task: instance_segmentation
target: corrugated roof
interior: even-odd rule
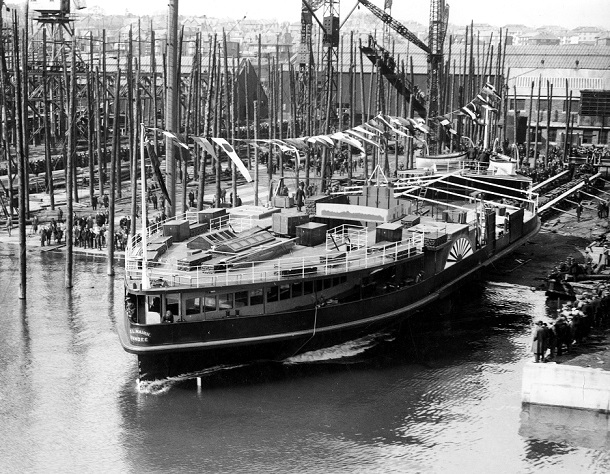
[[[610,70],[610,45],[512,45],[506,47],[506,68],[517,69],[575,69],[577,59],[579,69],[602,70]],[[395,60],[405,61],[407,73],[409,72],[409,57],[413,58],[414,74],[426,74],[428,65],[426,54],[417,47],[397,44],[394,53]],[[455,60],[458,68],[463,64],[464,45],[453,45],[451,55],[452,69]],[[346,73],[349,69],[350,55],[349,48],[345,48],[342,52],[340,59],[340,69]],[[182,56],[182,73],[187,74],[191,72],[192,56]],[[150,58],[148,54],[142,57],[142,71],[149,72]],[[107,57],[108,72],[116,71],[116,58]],[[366,73],[370,73],[372,63],[364,57],[364,69]],[[162,62],[162,56],[157,56],[157,70],[161,72]],[[206,70],[208,58],[204,53],[202,60]],[[121,64],[124,71],[126,61],[122,52]],[[359,58],[357,54],[357,71],[360,71]],[[481,62],[485,61],[484,54],[481,50]],[[445,52],[445,60],[448,60],[448,48]],[[88,64],[87,55],[83,53],[83,58]],[[298,55],[294,55],[293,61],[298,61]],[[497,57],[494,52],[494,66]],[[475,64],[476,62],[476,44],[475,46]]]
[[[532,68],[567,69],[576,68],[577,59],[579,69],[610,70],[610,46],[606,45],[508,45],[506,49],[506,68]],[[414,71],[417,74],[427,71],[427,58],[425,53],[415,46],[411,45],[408,50],[408,54],[413,57]],[[451,52],[452,61],[457,60],[459,68],[459,59],[464,53],[464,45],[454,45]],[[407,46],[403,45],[396,45],[395,56],[400,55],[401,59],[407,59]],[[344,55],[344,64],[349,64],[349,50]],[[481,62],[485,61],[485,54],[481,50]],[[445,51],[445,60],[448,60],[448,47]],[[494,67],[497,53],[494,51]],[[476,44],[474,50],[476,60]]]

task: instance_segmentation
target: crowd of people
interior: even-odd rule
[[[108,233],[109,211],[99,211],[94,214],[82,215],[73,214],[73,242],[75,248],[92,249],[102,250],[108,246]],[[59,245],[65,243],[66,223],[63,217],[63,211],[59,207],[57,217],[52,219],[47,223],[41,224],[37,215],[32,219],[31,235],[39,235],[41,246]],[[120,219],[118,228],[114,233],[114,244],[116,250],[122,251],[126,249],[128,238],[131,228],[131,217],[125,216]]]
[[[597,274],[610,267],[610,241],[606,241],[605,237],[592,243],[586,248],[582,263],[577,262],[575,258],[570,256],[556,265],[548,276],[549,280],[559,284],[568,289],[565,296],[570,296],[576,300],[563,304],[559,310],[556,319],[549,325],[541,320],[537,322],[533,332],[532,351],[535,357],[535,362],[544,362],[571,350],[573,343],[582,343],[593,328],[606,328],[610,326],[610,281],[604,281],[597,284],[590,290],[577,295],[568,282],[574,281],[583,276]],[[595,253],[592,247],[597,247]]]
[[[550,325],[540,320],[535,324],[532,340],[532,351],[535,357],[534,362],[546,362],[571,351],[573,344],[582,344],[593,328],[605,328],[609,326],[610,320],[610,283],[601,283],[590,292],[584,292],[576,297],[576,301],[565,303],[558,311],[557,317]]]

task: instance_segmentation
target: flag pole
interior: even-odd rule
[[[144,138],[146,133],[146,129],[143,123],[141,123],[140,144],[141,174],[141,229],[142,259],[142,290],[148,289],[149,285],[147,270],[147,256],[146,252],[147,246],[147,222],[146,179],[145,161],[144,150],[145,146]]]

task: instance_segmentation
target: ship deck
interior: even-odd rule
[[[162,255],[146,262],[147,281],[153,286],[217,287],[337,274],[368,269],[394,263],[398,260],[415,257],[423,252],[425,238],[446,234],[450,236],[463,229],[477,225],[477,213],[481,211],[482,201],[472,198],[465,200],[440,201],[424,200],[418,203],[417,212],[418,223],[404,228],[401,239],[397,241],[380,240],[375,228],[368,229],[356,222],[352,225],[343,225],[327,233],[325,240],[317,245],[301,245],[297,238],[284,236],[269,232],[273,225],[272,216],[262,208],[237,208],[229,210],[228,216],[214,225],[212,233],[230,229],[236,237],[255,232],[266,237],[260,244],[255,243],[242,252],[228,252],[220,250],[223,244],[208,250],[191,250],[188,245],[196,236],[167,246]],[[126,267],[129,280],[142,280],[142,244],[140,240],[127,251]],[[164,239],[163,223],[148,228],[147,243],[148,250]],[[465,213],[461,222],[447,222],[444,218],[443,209],[461,209]],[[187,220],[191,226],[197,223],[197,213],[190,212],[173,220]],[[504,234],[504,218],[499,218],[496,224],[496,238]],[[185,268],[184,262],[205,256],[205,262]],[[284,214],[295,216],[299,214],[295,207],[279,210]],[[530,219],[534,215],[526,210],[524,220]]]

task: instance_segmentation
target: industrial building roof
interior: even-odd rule
[[[610,46],[606,45],[508,45],[506,49],[506,68],[517,69],[539,69],[542,73],[543,69],[582,69],[610,71]],[[412,45],[397,44],[394,50],[394,59],[405,61],[407,73],[409,72],[409,57],[413,58],[414,74],[426,74],[428,65],[426,53]],[[452,45],[451,54],[452,71],[455,62],[458,71],[464,60],[464,45]],[[340,70],[345,72],[349,71],[350,51],[346,47],[340,56]],[[181,62],[182,73],[187,74],[191,72],[193,58],[189,56],[183,56]],[[150,58],[147,54],[141,58],[141,72],[150,72]],[[110,73],[116,71],[117,62],[115,57],[107,56],[107,69]],[[479,47],[480,55],[480,68],[483,68],[488,47],[482,43]],[[364,57],[364,72],[370,72],[372,64]],[[160,55],[157,59],[157,71],[161,72],[163,59]],[[204,54],[202,58],[203,70],[207,69],[208,57]],[[494,45],[493,69],[495,69],[497,54],[497,45]],[[477,66],[477,45],[474,45],[474,53],[475,69]],[[126,60],[123,52],[121,59],[121,69],[125,68]],[[445,49],[445,61],[449,60],[449,49]],[[358,54],[356,58],[358,65],[356,71],[360,71]],[[83,59],[88,63],[87,55],[83,53]],[[255,64],[258,58],[250,58]],[[292,61],[298,61],[297,54]],[[97,66],[97,56],[93,62]]]

